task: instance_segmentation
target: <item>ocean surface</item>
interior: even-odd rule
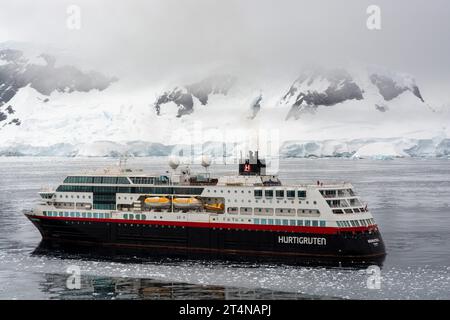
[[[280,178],[286,183],[325,181],[343,181],[352,182],[357,193],[368,203],[384,239],[388,254],[380,273],[380,281],[374,287],[366,268],[337,268],[289,266],[280,264],[240,263],[223,261],[155,260],[130,257],[120,259],[61,253],[53,254],[35,254],[41,239],[37,229],[22,215],[22,210],[32,207],[39,199],[37,192],[43,187],[56,186],[69,174],[117,164],[117,159],[105,158],[50,158],[4,157],[0,159],[0,299],[450,299],[450,160],[426,159],[364,160],[334,159],[287,159],[280,162]],[[138,158],[129,160],[129,167],[140,167],[149,172],[159,173],[167,171],[166,158]],[[67,282],[72,268],[78,268],[80,275],[79,289],[68,289]],[[233,173],[236,169],[236,165],[211,165],[210,171],[214,174]]]

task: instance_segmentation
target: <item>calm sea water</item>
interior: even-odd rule
[[[292,183],[336,180],[352,182],[360,196],[366,201],[381,229],[388,253],[381,275],[380,289],[370,289],[367,285],[368,275],[365,269],[286,266],[273,264],[238,263],[167,260],[161,261],[143,261],[130,257],[126,260],[100,259],[93,257],[61,254],[53,255],[33,255],[40,242],[40,234],[22,214],[23,209],[32,207],[38,199],[37,193],[42,187],[58,185],[66,175],[87,169],[100,168],[118,163],[116,159],[90,158],[0,158],[0,299],[247,299],[314,299],[345,298],[368,299],[450,299],[450,160],[399,159],[395,160],[302,159],[282,160],[280,166],[280,178],[286,183]],[[130,166],[141,167],[147,171],[160,172],[166,168],[166,158],[139,158],[129,162]],[[81,290],[71,290],[66,287],[67,269],[71,266],[78,266],[81,272]],[[212,166],[211,171],[218,174],[234,172],[236,166]]]

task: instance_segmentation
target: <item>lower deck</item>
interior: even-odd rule
[[[301,259],[305,257],[326,257],[368,259],[384,257],[385,249],[381,236],[377,229],[354,230],[354,232],[343,232],[336,228],[301,228],[288,226],[277,228],[259,225],[250,226],[240,225],[223,225],[217,226],[182,223],[168,223],[162,224],[155,221],[119,221],[111,219],[96,220],[90,219],[49,217],[32,215],[27,214],[28,218],[34,223],[41,233],[44,239],[56,242],[88,243],[100,245],[148,249],[149,254],[160,250],[185,254],[193,252],[211,254],[244,255],[267,257],[281,256]]]

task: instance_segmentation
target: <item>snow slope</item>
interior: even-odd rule
[[[0,104],[0,150],[2,154],[90,156],[116,155],[127,152],[137,155],[165,154],[175,145],[197,145],[211,141],[240,144],[247,143],[253,147],[270,145],[284,156],[352,156],[356,157],[443,156],[447,155],[450,117],[450,108],[437,109],[429,106],[412,76],[372,66],[332,69],[307,69],[297,77],[287,79],[264,77],[255,78],[233,74],[213,75],[186,83],[165,80],[158,84],[137,87],[125,79],[115,79],[99,86],[96,81],[88,81],[90,73],[85,71],[76,72],[83,80],[83,85],[59,86],[30,82],[8,91]],[[0,68],[8,77],[0,81],[0,92],[5,84],[12,83],[18,73],[9,71],[13,62],[3,57],[0,61]],[[37,59],[26,58],[25,66],[31,65],[45,67],[49,62],[41,55],[33,56]],[[51,72],[62,72],[56,58]]]

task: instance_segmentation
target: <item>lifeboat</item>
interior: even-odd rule
[[[212,204],[205,204],[204,207],[206,210],[215,211],[223,211],[224,209],[224,204],[222,203],[214,203]]]
[[[175,198],[173,199],[173,203],[174,207],[179,208],[198,208],[202,207],[202,203],[199,199],[191,197],[192,198]]]
[[[166,197],[149,197],[144,200],[145,205],[149,207],[157,208],[166,207],[170,206],[170,200]]]

